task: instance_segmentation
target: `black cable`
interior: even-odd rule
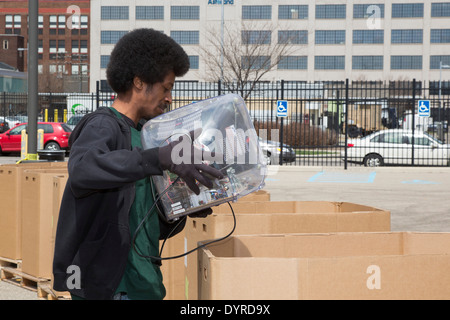
[[[140,254],[135,246],[135,242],[138,232],[141,228],[153,210],[158,201],[163,195],[169,191],[176,181],[176,180],[162,192],[154,202],[154,203],[150,209],[141,221],[134,233],[132,240],[132,245],[133,249],[140,257],[147,258],[158,261],[165,260],[174,259],[182,257],[213,243],[221,241],[227,238],[232,235],[235,230],[236,226],[236,219],[235,214],[230,202],[227,202],[232,212],[234,224],[232,229],[230,233],[223,237],[212,240],[197,247],[189,251],[179,255],[168,257],[161,257],[163,248],[166,241],[170,236],[177,228],[180,224],[182,222],[186,219],[185,215],[174,227],[165,238],[161,248],[160,253],[159,252],[160,257],[150,256]]]

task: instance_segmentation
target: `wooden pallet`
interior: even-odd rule
[[[0,257],[0,269],[4,267],[7,267],[20,269],[22,264],[22,260],[11,259],[3,257]]]
[[[38,287],[39,283],[44,283],[50,281],[49,279],[39,278],[25,273],[20,270],[22,269],[17,268],[5,267],[1,268],[0,276],[1,280],[18,286],[32,291],[38,291]]]
[[[38,298],[42,299],[51,300],[71,300],[71,296],[69,292],[61,292],[53,290],[50,282],[46,283],[42,283],[38,284],[38,290],[37,295],[38,293]]]

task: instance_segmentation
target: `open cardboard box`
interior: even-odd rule
[[[346,202],[310,201],[263,201],[241,202],[231,203],[236,216],[236,228],[233,235],[303,233],[348,232],[390,231],[390,212],[369,206]],[[214,208],[213,213],[206,218],[188,219],[186,223],[184,247],[185,251],[190,250],[197,247],[199,241],[221,238],[229,233],[233,227],[233,217],[228,203]],[[177,274],[185,274],[185,299],[194,300],[198,298],[197,276],[198,272],[197,251],[175,262],[185,268],[184,273],[178,269]],[[180,247],[176,253],[180,255]],[[168,254],[163,252],[163,257]]]
[[[188,294],[185,287],[186,278],[185,273],[185,258],[178,258],[180,259],[164,260],[162,263],[161,270],[163,277],[166,290],[166,300],[179,300],[184,299]],[[180,254],[187,245],[185,231],[183,231],[165,242],[163,256],[172,256]],[[270,201],[270,193],[265,190],[259,190],[238,199],[237,203],[256,201],[263,202]],[[196,253],[193,253],[194,257],[196,260]],[[213,209],[215,210],[219,207],[215,207]],[[164,242],[161,240],[160,245]],[[194,285],[195,289],[196,291],[196,285]],[[187,220],[190,221],[191,217]]]
[[[217,244],[210,245],[199,252],[199,299],[374,299],[450,299],[450,274],[448,270],[450,263],[450,233],[384,232],[386,233],[358,232],[353,233],[301,234],[279,235],[244,235],[231,237]]]

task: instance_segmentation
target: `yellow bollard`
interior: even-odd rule
[[[67,109],[64,109],[63,116],[63,122],[66,123],[67,121]]]
[[[44,122],[48,122],[48,110],[47,107],[44,111]]]
[[[54,122],[58,122],[58,109],[55,109],[54,112]]]

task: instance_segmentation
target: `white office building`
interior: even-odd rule
[[[95,91],[97,80],[106,85],[106,68],[112,48],[122,35],[135,28],[150,27],[168,34],[181,44],[190,57],[191,69],[181,80],[210,81],[211,77],[203,52],[214,47],[211,43],[212,32],[216,34],[215,41],[228,41],[222,35],[222,20],[226,30],[246,26],[234,42],[242,46],[249,45],[271,48],[275,51],[289,39],[289,50],[283,51],[280,63],[260,79],[265,81],[292,80],[313,82],[318,81],[342,81],[348,78],[352,81],[391,81],[412,80],[429,81],[450,80],[450,24],[450,1],[435,0],[389,0],[385,1],[371,0],[224,0],[223,7],[220,0],[127,0],[91,0],[90,62],[91,92]],[[263,34],[264,41],[253,39],[260,39]]]

